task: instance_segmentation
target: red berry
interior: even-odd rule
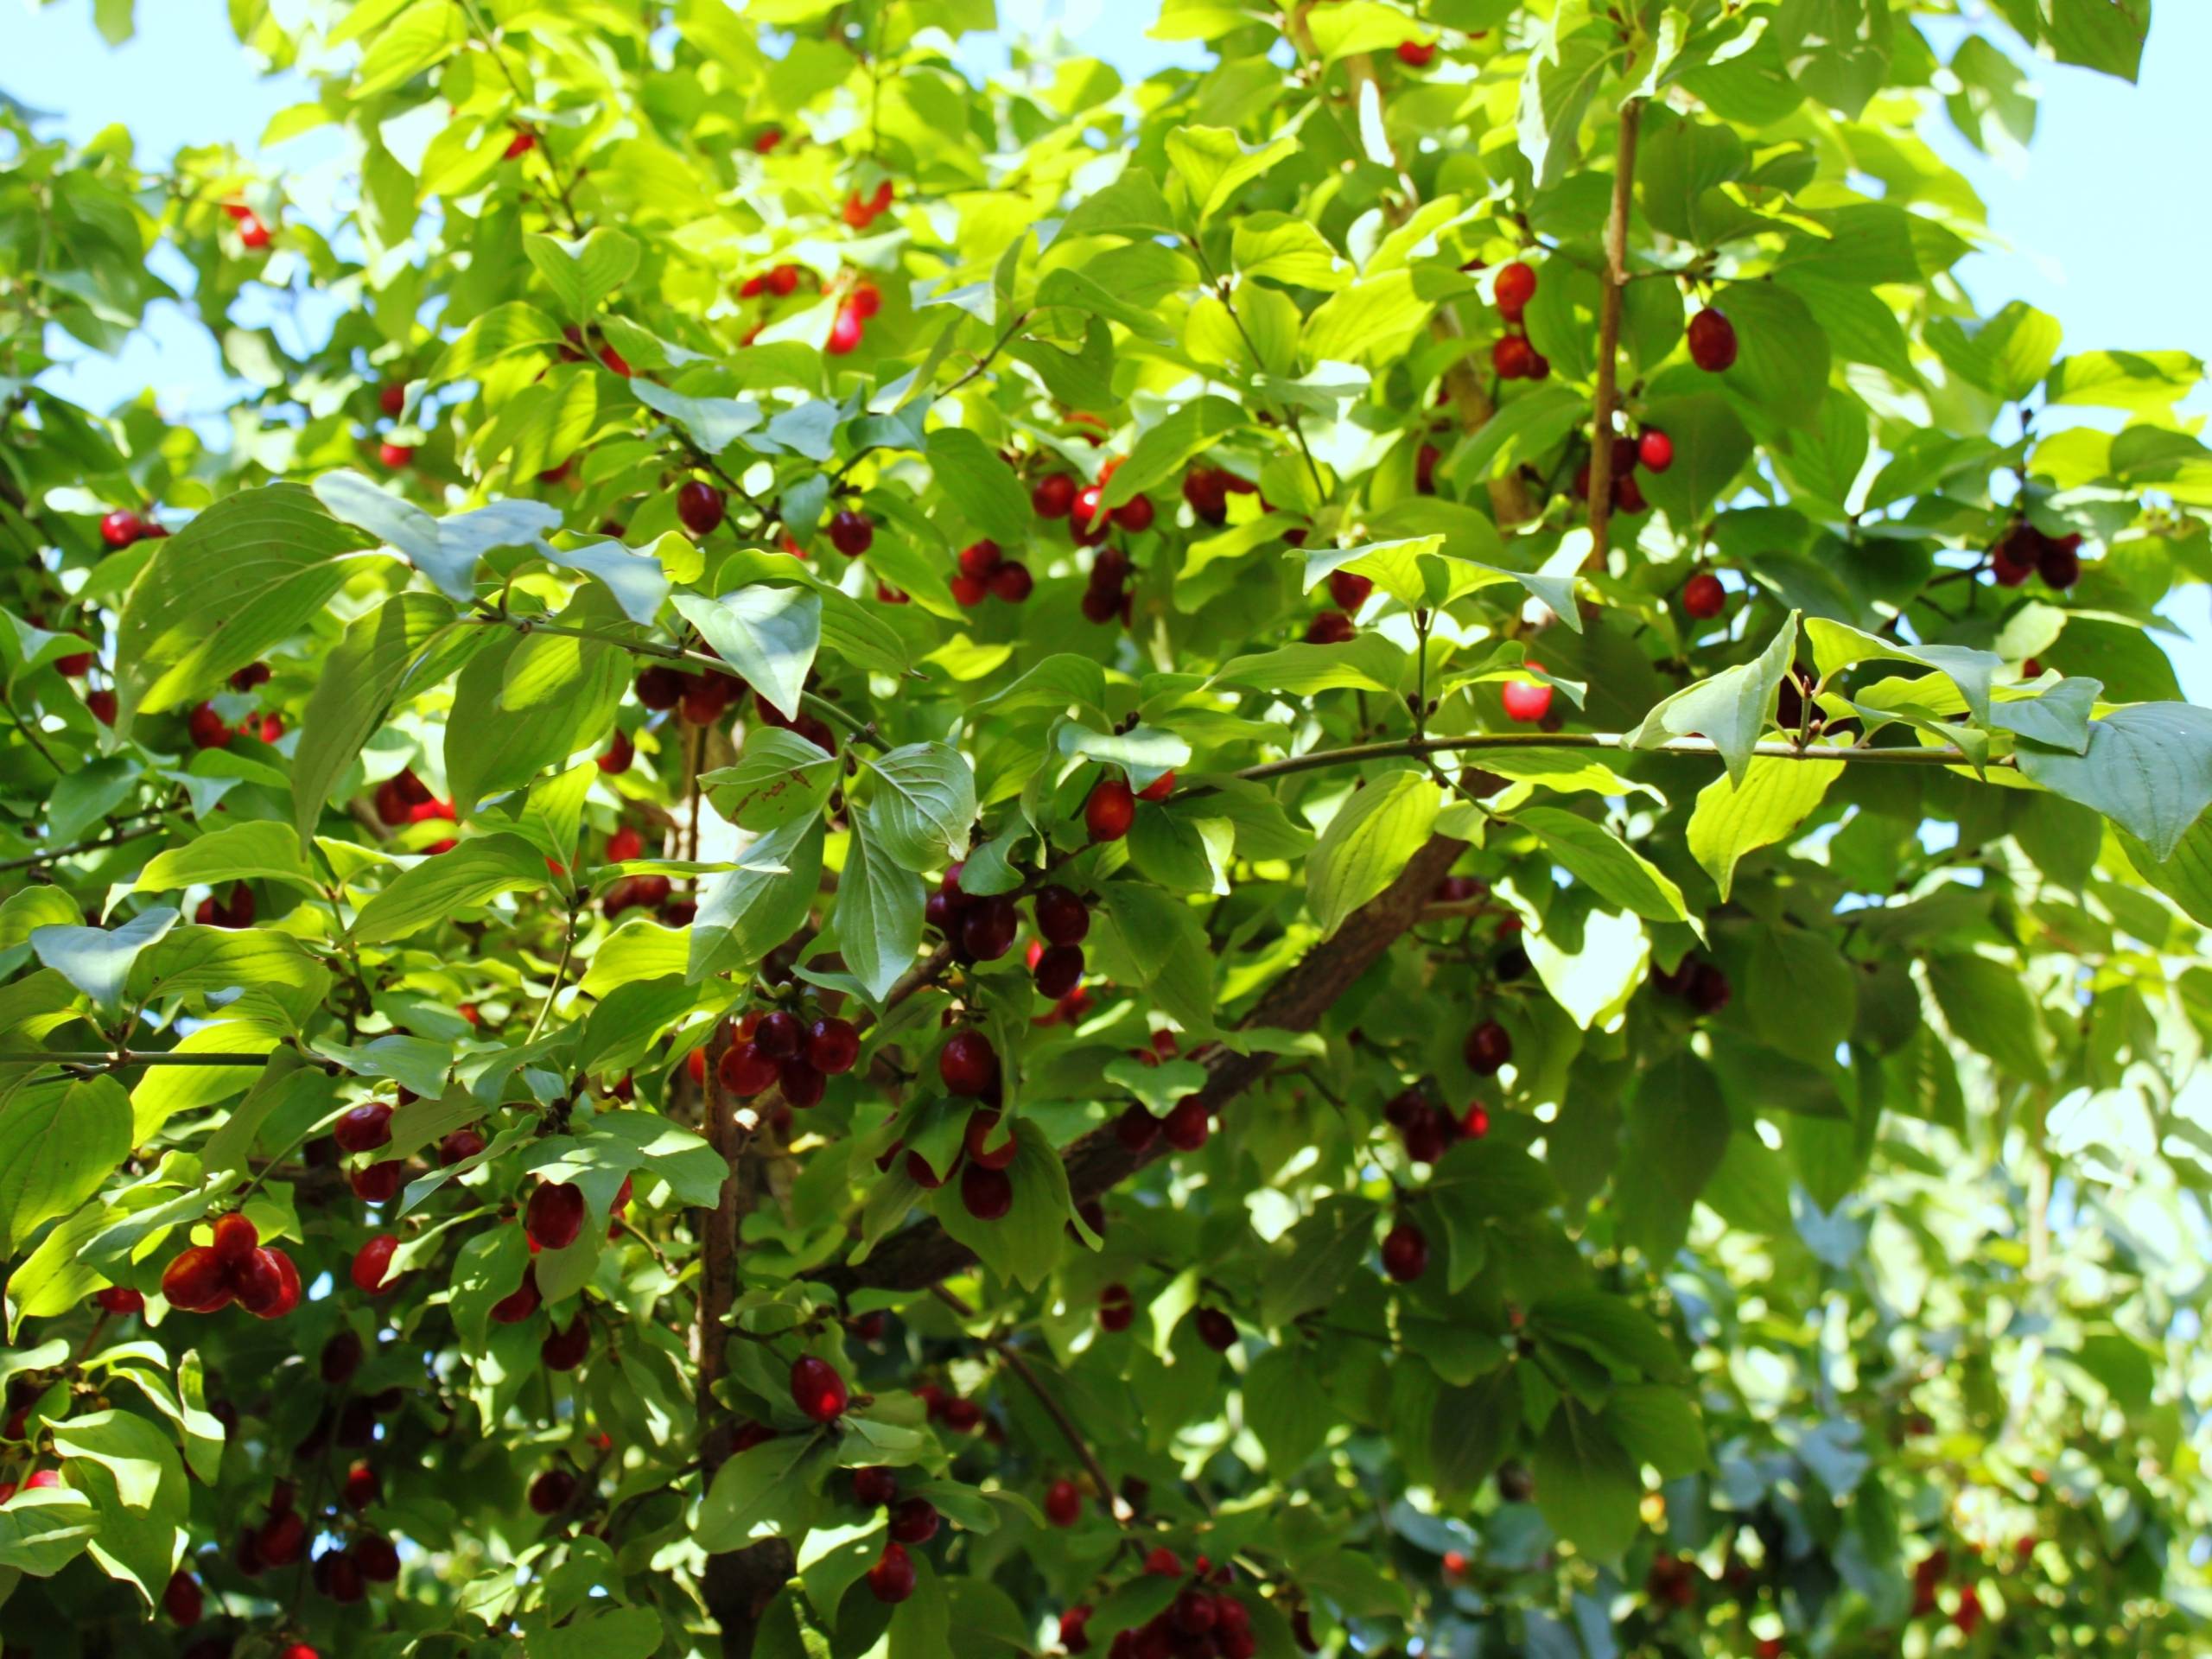
[[[1211,1132],[1210,1118],[1206,1108],[1198,1096],[1192,1095],[1179,1100],[1162,1122],[1162,1132],[1171,1146],[1181,1151],[1195,1151],[1205,1146]]]
[[[709,535],[722,524],[726,512],[726,499],[722,492],[702,480],[688,480],[678,490],[677,502],[677,517],[686,530],[698,537]]]
[[[1497,308],[1501,316],[1509,322],[1519,323],[1528,302],[1533,298],[1538,285],[1537,274],[1528,264],[1516,260],[1501,268],[1496,278],[1493,291]]]
[[[95,1292],[93,1300],[105,1313],[118,1316],[142,1313],[144,1308],[144,1300],[142,1293],[128,1287],[110,1286]]]
[[[1147,802],[1161,803],[1168,799],[1173,794],[1176,779],[1176,773],[1172,769],[1137,792],[1137,798]]]
[[[831,355],[847,355],[856,350],[862,341],[866,319],[849,301],[836,310],[825,345],[825,351]]]
[[[397,1236],[388,1234],[378,1234],[362,1245],[354,1256],[351,1267],[351,1278],[356,1287],[372,1296],[391,1287],[388,1279],[391,1260],[398,1244]]]
[[[798,1056],[806,1039],[806,1028],[798,1015],[787,1010],[777,1009],[764,1015],[754,1028],[752,1039],[754,1046],[764,1055],[779,1061]]]
[[[955,1033],[938,1052],[938,1069],[941,1080],[953,1095],[972,1097],[982,1096],[997,1082],[1000,1070],[998,1058],[988,1039],[982,1032],[964,1030]]]
[[[506,146],[503,153],[503,160],[515,160],[534,149],[537,145],[537,140],[534,133],[525,130],[518,131]]]
[[[213,1313],[227,1304],[232,1298],[226,1266],[211,1248],[189,1245],[168,1263],[162,1274],[162,1293],[172,1307],[183,1312]]]
[[[940,1516],[934,1505],[925,1497],[913,1497],[901,1501],[893,1508],[889,1518],[888,1529],[891,1538],[899,1545],[917,1545],[928,1542],[939,1529]],[[954,1404],[971,1404],[957,1401]]]
[[[1033,576],[1025,563],[1016,561],[1007,561],[993,571],[988,581],[988,590],[993,595],[1007,603],[1019,604],[1025,602],[1033,591]]]
[[[1202,1306],[1195,1313],[1195,1325],[1201,1340],[1210,1348],[1217,1352],[1225,1352],[1237,1344],[1238,1334],[1234,1321],[1230,1315],[1219,1309]]]
[[[990,594],[988,582],[963,575],[955,576],[950,583],[950,590],[957,603],[964,608],[974,608],[982,605]]]
[[[217,1258],[228,1268],[235,1268],[246,1261],[260,1244],[257,1230],[252,1222],[241,1213],[231,1213],[219,1217],[212,1224],[213,1249]]]
[[[1123,529],[1134,534],[1142,533],[1151,529],[1155,518],[1155,507],[1148,496],[1139,493],[1112,511],[1114,521]]]
[[[1395,52],[1400,60],[1410,67],[1420,68],[1427,67],[1433,60],[1437,48],[1435,43],[1410,41],[1398,42]]]
[[[1051,1524],[1063,1528],[1073,1527],[1081,1516],[1081,1492],[1073,1481],[1063,1478],[1055,1481],[1048,1487],[1043,1510]]]
[[[1421,1228],[1409,1222],[1401,1222],[1384,1238],[1381,1255],[1386,1273],[1395,1281],[1408,1282],[1419,1279],[1427,1269],[1429,1243]]]
[[[871,1593],[881,1603],[894,1605],[904,1602],[912,1594],[916,1580],[915,1569],[906,1550],[896,1541],[887,1544],[878,1561],[868,1570],[867,1580]]]
[[[1145,1557],[1144,1570],[1147,1575],[1179,1578],[1184,1575],[1183,1563],[1176,1553],[1163,1545],[1152,1549]]]
[[[860,1045],[859,1033],[850,1021],[834,1016],[818,1018],[809,1030],[805,1058],[815,1069],[827,1075],[840,1075],[850,1071],[856,1063]]]
[[[1090,912],[1079,897],[1066,887],[1055,884],[1040,888],[1034,897],[1033,904],[1037,929],[1047,943],[1056,945],[1077,945],[1088,934]]]
[[[959,570],[963,575],[979,580],[987,580],[1003,561],[1002,551],[998,543],[987,538],[974,543],[963,549],[957,557]]]
[[[1482,1076],[1494,1075],[1512,1058],[1513,1046],[1510,1033],[1496,1020],[1487,1020],[1469,1031],[1463,1046],[1464,1058],[1471,1070]]]
[[[201,750],[227,747],[233,734],[232,729],[210,703],[203,702],[193,708],[188,718],[188,735],[194,747]]]
[[[497,1323],[515,1325],[530,1317],[542,1304],[542,1295],[536,1282],[534,1265],[526,1266],[524,1275],[518,1289],[493,1306],[490,1317]]]
[[[349,1550],[349,1555],[362,1577],[372,1582],[391,1583],[397,1578],[400,1567],[399,1553],[390,1539],[376,1534],[364,1534],[356,1537]]]
[[[1674,458],[1674,446],[1668,434],[1656,428],[1646,428],[1637,442],[1637,458],[1643,468],[1653,473],[1664,473],[1670,467]]]
[[[575,1370],[588,1356],[591,1340],[588,1323],[585,1315],[580,1311],[567,1327],[549,1332],[541,1345],[541,1358],[548,1371],[563,1372]]]
[[[1537,377],[1535,372],[1537,355],[1527,340],[1518,335],[1506,335],[1493,343],[1491,356],[1494,372],[1502,379],[1533,378]]]
[[[853,1491],[855,1500],[868,1508],[887,1507],[897,1501],[899,1489],[896,1471],[882,1466],[868,1466],[854,1470],[852,1478]]]
[[[1553,687],[1547,683],[1537,681],[1510,681],[1503,686],[1502,693],[1504,714],[1510,719],[1519,723],[1534,723],[1543,719],[1549,711],[1553,698]]]
[[[1079,983],[1085,963],[1082,947],[1072,945],[1055,945],[1041,951],[1033,968],[1033,982],[1039,994],[1055,1000],[1069,995]]]
[[[587,1211],[582,1188],[569,1182],[545,1182],[531,1192],[525,1209],[525,1224],[531,1240],[541,1249],[553,1250],[566,1249],[579,1236]]]
[[[1134,1321],[1135,1309],[1133,1294],[1126,1285],[1116,1283],[1109,1285],[1101,1292],[1098,1317],[1100,1326],[1110,1334],[1127,1331]]]
[[[1079,544],[1092,545],[1103,540],[1110,527],[1110,516],[1103,505],[1103,488],[1093,484],[1077,492],[1069,516],[1071,532]]]
[[[1351,618],[1340,611],[1329,610],[1319,613],[1309,622],[1303,637],[1306,643],[1315,645],[1336,645],[1346,643],[1357,636],[1357,629]]]
[[[1687,340],[1690,356],[1698,368],[1713,373],[1726,372],[1738,360],[1738,340],[1732,324],[1724,313],[1709,307],[1698,312],[1690,321],[1687,328]]]
[[[259,1560],[267,1566],[282,1567],[296,1563],[304,1552],[308,1540],[305,1522],[298,1513],[288,1510],[270,1516],[260,1529],[255,1540]]]
[[[1065,518],[1071,514],[1079,490],[1073,477],[1065,474],[1052,474],[1040,480],[1032,490],[1032,507],[1038,516],[1049,519]]]
[[[1216,469],[1198,468],[1186,474],[1182,484],[1182,492],[1195,517],[1204,523],[1217,525],[1225,523],[1228,490],[1222,473]]]
[[[377,1205],[387,1204],[397,1195],[404,1181],[405,1166],[402,1160],[388,1160],[353,1169],[349,1174],[349,1183],[354,1194],[365,1203]]]
[[[1693,619],[1705,620],[1718,617],[1725,611],[1726,604],[1726,592],[1719,577],[1709,572],[1701,572],[1691,577],[1682,590],[1681,601],[1684,612]]]
[[[1142,1153],[1159,1136],[1160,1122],[1141,1102],[1132,1102],[1115,1120],[1115,1133],[1122,1146],[1131,1154]]]
[[[1481,1139],[1488,1134],[1491,1124],[1490,1113],[1485,1106],[1478,1102],[1470,1104],[1461,1122],[1461,1132],[1468,1139]]]
[[[828,532],[833,545],[847,557],[855,557],[866,552],[872,546],[874,533],[873,521],[865,512],[849,509],[838,512],[830,519]]]
[[[819,1103],[826,1091],[826,1079],[823,1074],[803,1058],[794,1058],[780,1063],[778,1079],[780,1092],[785,1103],[794,1109],[805,1109]]]
[[[843,1413],[849,1395],[845,1381],[833,1367],[817,1357],[803,1356],[793,1363],[789,1383],[793,1401],[802,1414],[817,1423],[830,1423]]]
[[[170,1619],[181,1627],[189,1627],[199,1623],[203,1612],[203,1598],[200,1586],[191,1575],[181,1570],[173,1573],[163,1592],[162,1606]]]
[[[672,667],[657,664],[645,669],[639,675],[633,688],[639,702],[647,709],[664,711],[675,708],[682,699],[689,683],[689,677]]]
[[[384,1101],[371,1101],[351,1109],[338,1117],[331,1135],[343,1152],[357,1154],[373,1150],[390,1143],[392,1105]]]
[[[118,713],[118,700],[114,690],[104,688],[86,692],[84,700],[86,709],[103,725],[112,727]]]
[[[1135,818],[1135,794],[1123,779],[1109,777],[1103,779],[1093,787],[1085,803],[1084,816],[1087,830],[1092,842],[1119,841],[1128,834]]]
[[[551,1516],[566,1509],[575,1495],[578,1485],[577,1478],[566,1470],[553,1469],[543,1471],[532,1481],[527,1494],[529,1507],[539,1516]]]
[[[387,440],[378,445],[378,460],[387,470],[400,470],[409,466],[412,461],[415,452],[411,447]]]
[[[251,212],[248,212],[238,220],[239,239],[244,246],[250,250],[259,250],[267,246],[270,239],[270,232],[265,223]]]
[[[724,1053],[717,1069],[718,1079],[725,1091],[739,1098],[750,1098],[761,1093],[779,1081],[780,1071],[779,1062],[762,1052],[755,1044],[748,1042],[734,1045]]]
[[[118,509],[105,514],[99,522],[99,532],[104,541],[111,547],[119,549],[131,545],[146,535],[146,524],[137,512]]]

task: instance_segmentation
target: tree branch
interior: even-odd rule
[[[1334,936],[1319,944],[1263,995],[1240,1025],[1296,1032],[1308,1030],[1412,924],[1465,842],[1437,836],[1420,849],[1384,893],[1353,913]],[[925,1288],[974,1263],[974,1255],[932,1221],[914,1225],[887,1242],[861,1266],[836,1265],[807,1275],[846,1295],[862,1288],[913,1291]],[[1078,1204],[1115,1187],[1168,1150],[1164,1138],[1156,1138],[1143,1153],[1130,1154],[1108,1124],[1071,1145],[1064,1157],[1072,1198]],[[1272,1069],[1272,1054],[1239,1054],[1222,1046],[1199,1051],[1209,1079],[1196,1095],[1211,1115],[1218,1113]]]
[[[159,822],[145,823],[112,834],[92,837],[33,855],[22,856],[0,862],[0,874],[45,865],[82,853],[98,850],[161,831],[165,826]]]
[[[1313,752],[1249,767],[1228,775],[1240,781],[1261,781],[1294,773],[1385,759],[1426,756],[1440,753],[1552,749],[1556,748],[1601,750],[1637,754],[1720,758],[1724,752],[1713,741],[1700,737],[1678,738],[1643,747],[1633,747],[1624,734],[1510,732],[1398,739]],[[1756,758],[1889,765],[1953,766],[1974,765],[1972,758],[1957,747],[1928,748],[1802,746],[1793,741],[1774,740],[1753,743],[1749,752]],[[1199,795],[1207,787],[1200,783],[1177,794]],[[2010,766],[2009,757],[1987,761],[1989,766]]]
[[[1617,362],[1626,272],[1626,245],[1642,101],[1632,99],[1621,108],[1612,195],[1605,232],[1606,270],[1600,313],[1589,481],[1588,514],[1593,544],[1586,563],[1590,569],[1603,569],[1607,559],[1613,487],[1612,424],[1618,397]]]

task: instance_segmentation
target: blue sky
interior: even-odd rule
[[[1942,122],[1929,124],[1929,140],[1967,175],[1987,205],[1999,247],[1969,258],[1961,273],[1985,310],[2018,296],[2052,314],[2064,325],[2066,349],[2178,347],[2212,358],[2212,307],[2205,301],[2204,272],[2212,269],[2212,224],[2190,169],[2207,155],[2202,70],[2212,62],[2212,0],[2162,0],[2139,86],[2054,63],[2036,67],[2044,94],[2035,143],[2014,171],[1978,156]],[[184,144],[228,142],[251,148],[273,113],[307,95],[297,81],[264,81],[229,34],[223,0],[141,0],[137,39],[111,49],[92,28],[91,0],[0,0],[0,89],[55,116],[68,136],[84,139],[112,123],[126,122],[149,162]],[[174,413],[207,411],[222,402],[221,367],[205,337],[177,317],[163,319],[117,364],[85,364],[63,389],[89,402],[113,401],[149,385]],[[1142,31],[1157,9],[1128,0],[1000,0],[1002,29],[1062,29],[1071,44],[1137,75],[1195,56],[1192,43],[1151,41]],[[2177,603],[2175,618],[2200,639],[2212,639],[2212,589],[2196,588]],[[2212,649],[2178,650],[2191,700],[2212,703]],[[307,139],[275,151],[272,165],[311,169],[328,156]],[[996,68],[1004,59],[986,42],[972,42],[965,53],[974,68]],[[2192,407],[2212,411],[2202,393]]]

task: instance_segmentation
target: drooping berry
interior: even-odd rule
[[[792,1399],[802,1414],[817,1423],[830,1423],[843,1413],[849,1400],[849,1389],[843,1378],[830,1364],[815,1356],[803,1356],[792,1364],[789,1383]]]
[[[1686,333],[1688,352],[1695,365],[1707,372],[1718,373],[1728,370],[1737,360],[1738,346],[1736,331],[1726,315],[1716,308],[1709,308],[1699,311],[1689,321]]]

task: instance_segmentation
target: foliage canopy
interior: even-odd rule
[[[266,136],[336,135],[353,188],[327,214],[213,149],[149,171],[121,130],[68,148],[17,104],[1,113],[0,1262],[6,1265],[0,1626],[17,1654],[930,1655],[2180,1653],[2206,1607],[2202,1315],[2211,1128],[2190,1079],[2212,1029],[2212,715],[2180,702],[2158,607],[2211,570],[2212,459],[2176,408],[2203,372],[2183,352],[2069,353],[2048,315],[1976,305],[1955,268],[1986,236],[1973,193],[1916,133],[1942,118],[1992,152],[2029,140],[2036,55],[2133,78],[2150,0],[1995,0],[1986,22],[1910,0],[1316,0],[1281,10],[1166,0],[1154,32],[1207,48],[1205,67],[1128,83],[1103,62],[1046,56],[976,74],[991,0],[531,4],[529,0],[236,1],[240,40],[319,88]],[[222,425],[73,407],[40,378],[66,339],[105,351],[181,292],[239,382]]]

